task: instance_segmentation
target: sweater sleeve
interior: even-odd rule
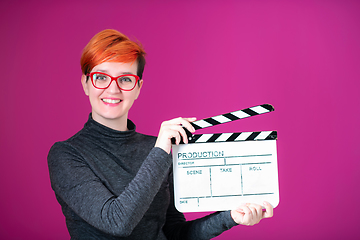
[[[93,172],[81,156],[70,146],[64,143],[56,143],[51,149],[48,156],[48,165],[50,174],[51,184],[57,196],[61,198],[74,212],[91,225],[109,234],[117,236],[129,236],[140,221],[149,207],[160,188],[162,183],[168,172],[171,162],[171,156],[159,148],[153,148],[142,164],[136,175],[123,192],[118,196],[116,196],[108,190],[97,176]]]
[[[216,212],[201,218],[191,221],[186,221],[184,215],[178,211],[175,207],[174,203],[174,199],[173,178],[171,173],[169,181],[171,197],[170,200],[170,204],[167,211],[166,221],[165,225],[163,229],[167,239],[172,240],[205,240],[213,238],[219,235],[225,231],[237,225],[234,221],[231,216],[230,211]]]

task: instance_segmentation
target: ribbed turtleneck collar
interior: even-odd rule
[[[100,136],[114,138],[127,138],[135,134],[136,132],[136,127],[134,123],[130,120],[128,118],[127,122],[127,125],[128,131],[118,131],[103,125],[97,122],[92,118],[92,114],[90,112],[89,116],[88,121],[85,123],[84,128],[89,130],[93,133],[98,135],[100,138]]]

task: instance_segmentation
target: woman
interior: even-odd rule
[[[172,137],[178,145],[182,136],[187,141],[184,127],[193,133],[195,131],[190,123],[196,118],[178,118],[163,122],[157,138],[137,133],[133,122],[128,119],[129,110],[139,95],[143,84],[142,76],[145,64],[144,51],[140,46],[122,34],[114,30],[104,30],[94,36],[84,49],[81,59],[82,75],[81,81],[85,93],[89,98],[92,111],[83,129],[66,141],[55,143],[49,152],[48,161],[51,183],[66,219],[67,228],[72,239],[210,239],[238,224],[251,225],[258,223],[262,218],[272,217],[273,210],[270,204],[264,203],[266,211],[259,205],[253,204],[242,205],[234,211],[217,212],[203,218],[187,222],[182,214],[174,208],[171,166],[172,160],[170,153]]]

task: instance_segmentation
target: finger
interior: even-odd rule
[[[192,133],[195,132],[195,128],[193,126],[190,122],[192,122],[196,120],[196,118],[183,118],[181,124],[184,127],[189,131]]]
[[[258,218],[260,220],[262,217],[262,209],[261,205],[255,204],[249,204],[249,208],[250,208],[254,217],[254,218]]]
[[[192,135],[190,134],[195,131],[194,127],[190,124],[190,121],[194,121],[197,119],[195,118],[182,118],[180,117],[178,118],[173,119],[163,122],[161,128],[165,131],[173,130],[176,131],[179,136],[179,141],[177,140],[178,136],[172,135],[171,138],[175,138],[171,141],[178,146],[181,142],[181,138],[186,145],[188,142],[188,137]]]
[[[184,129],[186,128],[182,127],[181,128],[179,131],[180,134],[182,138],[184,143],[187,144],[188,142],[188,136],[189,138],[187,131],[189,131]]]
[[[262,216],[262,211],[263,213],[262,208],[262,206],[258,204],[254,204],[252,205],[255,209],[258,216],[259,215],[261,218]]]
[[[248,226],[252,225],[253,218],[254,216],[253,212],[249,206],[244,206],[243,209],[245,213],[243,217],[243,224]]]
[[[195,131],[194,127],[189,123],[192,122],[196,121],[196,119],[195,117],[189,118],[185,118],[177,117],[179,118],[172,119],[165,122],[163,122],[167,125],[171,125],[173,124],[177,125],[180,125],[187,128],[190,132],[194,132]]]
[[[181,139],[180,135],[178,131],[174,131],[173,138],[174,136],[176,145],[179,145],[181,141]]]
[[[252,219],[254,219],[258,218],[258,215],[255,207],[251,205],[249,205],[248,208],[250,209],[251,213]]]
[[[167,121],[164,121],[169,124],[173,124],[180,125],[184,122],[189,122],[188,120],[184,120],[187,118],[177,117],[179,118],[175,118]]]
[[[273,215],[273,207],[268,202],[264,202],[265,211],[263,211],[262,216],[264,218],[271,218]]]
[[[245,214],[245,215],[252,216],[252,214],[253,214],[251,209],[250,209],[248,205],[246,205],[242,207],[242,209]]]
[[[259,223],[262,218],[263,218],[263,214],[262,207],[261,205],[255,204],[254,209],[255,207],[256,215],[256,223]]]
[[[179,131],[181,127],[177,128],[172,126],[167,126],[167,127],[163,129],[163,135],[168,139],[174,138],[175,139],[175,143],[180,142],[180,138]]]
[[[185,119],[178,119],[180,120],[180,124],[177,123],[170,126],[172,129],[177,130],[181,137],[184,143],[186,144],[188,143],[188,139],[192,134],[195,130],[193,126]]]
[[[176,132],[177,136],[178,134],[180,138],[180,135],[184,140],[185,143],[185,139],[187,144],[187,134],[185,130],[182,126],[178,125],[170,125],[169,128],[170,129],[175,132]],[[181,141],[181,138],[180,139]]]
[[[196,117],[193,117],[189,118],[183,118],[190,122],[192,122],[196,121],[197,118]]]

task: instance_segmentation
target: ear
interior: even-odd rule
[[[83,87],[83,89],[86,95],[89,96],[89,89],[87,81],[86,82],[87,76],[83,74],[81,78],[81,82]]]
[[[143,83],[143,81],[141,78],[138,83],[138,90],[137,94],[135,98],[136,99],[139,97],[140,91],[142,87]]]

